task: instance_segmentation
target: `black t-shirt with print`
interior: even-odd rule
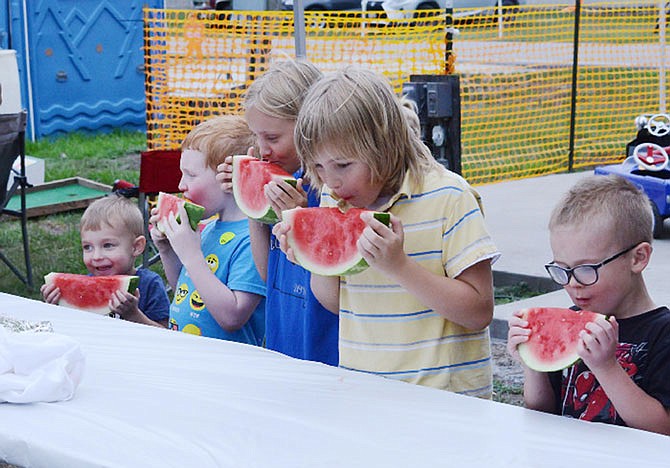
[[[638,386],[651,396],[655,398],[666,408],[670,408],[670,310],[666,307],[661,307],[637,316],[619,320],[619,343],[616,353],[619,363]],[[597,380],[585,364],[580,359],[576,364],[562,371],[549,373],[549,378],[557,401],[556,414],[585,420],[615,424],[625,426],[625,422],[621,419]]]

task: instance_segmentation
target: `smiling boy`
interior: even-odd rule
[[[124,290],[118,290],[110,301],[111,312],[127,320],[150,325],[167,326],[169,311],[169,301],[162,278],[157,273],[145,268],[135,268],[135,261],[143,252],[146,245],[143,216],[137,205],[123,197],[113,194],[95,201],[85,210],[80,222],[80,235],[84,263],[90,275],[95,276],[126,275],[135,275],[139,277],[138,289],[132,294]],[[45,302],[56,304],[60,298],[60,291],[52,284],[44,284],[41,289]]]

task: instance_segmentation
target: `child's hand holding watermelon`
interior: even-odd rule
[[[182,261],[185,265],[188,259],[202,257],[202,252],[200,244],[200,233],[193,230],[188,222],[181,223],[177,221],[177,216],[181,219],[189,219],[184,205],[180,205],[177,211],[177,215],[170,213],[167,219],[163,220],[164,233],[173,251]]]
[[[139,308],[139,302],[140,294],[139,289],[136,288],[132,293],[124,289],[119,289],[113,293],[110,299],[109,305],[111,313],[119,316],[125,320],[130,321],[139,322],[143,321],[141,317],[142,313]]]
[[[590,369],[595,372],[600,374],[608,369],[616,369],[619,365],[616,356],[616,352],[619,341],[619,325],[614,316],[607,317],[600,315],[592,322],[586,324],[585,329],[580,332],[580,339],[577,346],[577,352],[579,356]]]
[[[51,304],[58,305],[61,295],[60,290],[55,283],[46,283],[41,286],[40,291],[42,295],[44,302]]]
[[[395,273],[403,271],[405,263],[409,258],[405,252],[403,247],[404,243],[404,235],[402,223],[400,219],[394,215],[390,215],[390,224],[388,225],[375,218],[373,212],[364,212],[359,216],[368,225],[363,231],[357,243],[358,250],[370,266],[377,268],[390,277],[393,277]]]
[[[281,221],[281,215],[282,211],[299,207],[308,207],[307,195],[303,188],[303,178],[298,178],[294,185],[279,177],[277,177],[265,185],[264,192],[273,210]]]
[[[233,193],[232,177],[233,167],[233,156],[227,156],[222,164],[217,165],[217,169],[216,180],[221,184],[221,190],[225,193]],[[251,156],[253,155],[253,148],[251,148],[248,154]]]

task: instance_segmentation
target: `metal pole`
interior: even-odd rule
[[[574,156],[575,124],[576,116],[577,85],[578,71],[579,39],[581,0],[575,0],[575,19],[574,28],[573,51],[573,59],[571,99],[570,122],[569,144],[568,167],[569,172],[573,172]]]
[[[447,74],[451,73],[454,70],[450,70],[450,59],[453,52],[453,35],[454,30],[453,11],[453,0],[446,0],[445,7],[445,16],[446,14],[445,23],[445,68],[444,73]]]
[[[660,55],[659,76],[659,112],[663,114],[666,113],[666,92],[665,81],[666,83],[665,73],[666,33],[666,23],[665,0],[658,0],[659,8],[659,16],[658,20],[659,30]]]
[[[293,6],[294,22],[295,56],[298,58],[306,59],[306,35],[303,2],[302,0],[294,0]]]
[[[497,3],[498,19],[497,17],[498,23],[498,37],[501,38],[503,37],[503,19],[502,4],[502,0],[498,0]]]

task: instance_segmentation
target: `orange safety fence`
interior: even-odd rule
[[[448,20],[443,10],[424,10],[393,21],[379,12],[305,12],[307,58],[326,72],[354,62],[386,74],[398,92],[412,74],[459,73],[461,85],[462,153],[463,175],[474,184],[536,176],[621,161],[625,155],[625,144],[635,136],[635,116],[665,111],[665,96],[668,90],[665,69],[670,57],[663,32],[659,30],[659,3],[622,1],[582,5],[580,20],[575,105],[572,113],[576,13],[573,4],[512,7],[497,11],[455,10],[453,30],[445,28]],[[145,14],[145,39],[148,148],[153,149],[175,149],[192,126],[211,115],[240,112],[245,88],[274,61],[294,56],[293,12],[206,12],[146,9]],[[445,31],[453,32],[453,44],[447,43]]]

